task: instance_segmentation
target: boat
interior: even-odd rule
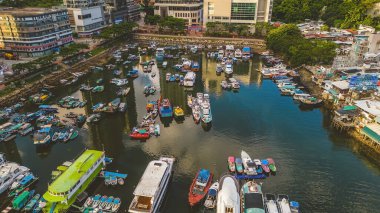
[[[219,182],[219,190],[217,200],[217,213],[240,213],[240,207],[239,184],[235,177],[231,176],[233,175],[225,174],[227,175],[222,176]]]
[[[78,136],[79,132],[76,130],[72,131],[72,134],[71,134],[69,139],[72,140],[73,140]]]
[[[39,201],[37,203],[34,209],[33,208],[33,213],[37,213],[42,212],[42,210],[46,205],[46,201],[42,196]]]
[[[249,181],[245,183],[241,189],[240,195],[241,197],[241,212],[248,213],[265,213],[264,204],[264,200],[261,188],[261,185],[260,185],[253,181]]]
[[[105,155],[104,151],[90,150],[86,149],[71,163],[66,170],[61,173],[53,182],[49,183],[47,191],[44,193],[43,197],[46,201],[46,205],[43,210],[43,212],[66,212],[72,205],[76,200],[78,195],[85,191],[91,182],[93,182],[95,178],[97,178],[100,172],[105,164]]]
[[[41,194],[36,194],[27,204],[24,208],[23,211],[28,212],[29,212],[34,209],[35,206],[39,200],[41,196],[39,195]]]
[[[195,83],[196,75],[195,73],[190,71],[191,72],[187,72],[184,78],[183,86],[184,85],[186,87],[193,87]]]
[[[323,100],[312,96],[307,96],[305,97],[301,97],[299,100],[302,105],[311,106],[318,106],[322,104]]]
[[[247,153],[243,150],[242,149],[241,156],[244,168],[244,172],[248,175],[257,175],[256,166],[255,164]]]
[[[202,102],[201,109],[201,118],[202,122],[206,124],[211,123],[212,119],[211,108],[210,109],[210,104],[206,102],[204,102],[203,104]]]
[[[29,171],[29,169],[16,163],[6,161],[6,160],[2,154],[0,156],[0,195],[4,192],[9,189],[9,188],[13,183],[19,175],[23,175]]]
[[[16,196],[26,189],[28,187],[34,183],[39,179],[36,177],[31,173],[27,173],[22,179],[18,181],[13,183],[11,187],[11,189],[8,194],[8,197],[11,197]]]
[[[35,191],[34,190],[28,191],[24,191],[12,201],[12,208],[17,211],[19,211],[24,208],[24,207],[33,196]]]
[[[262,168],[265,173],[269,173],[270,172],[269,163],[267,159],[263,159],[262,161],[261,159],[261,166]]]
[[[234,78],[229,78],[230,84],[232,89],[240,89],[240,85],[238,81]]]
[[[279,194],[277,198],[277,203],[281,213],[291,213],[291,211],[289,202],[289,198],[288,196],[283,194]]]
[[[175,161],[175,158],[162,156],[158,160],[154,160],[149,163],[133,193],[134,197],[129,207],[128,212],[134,213],[159,212],[160,206],[163,201],[172,175],[173,169],[173,165]]]
[[[207,194],[206,201],[205,199],[204,205],[206,209],[214,209],[216,206],[217,196],[219,187],[219,183],[217,182],[216,182],[212,184]]]
[[[219,64],[217,64],[216,67],[216,72],[217,74],[221,74],[223,71],[223,67]]]
[[[184,110],[180,107],[178,106],[174,108],[174,117],[177,118],[183,118],[185,114],[184,115]]]
[[[137,69],[133,69],[135,70],[128,71],[127,76],[129,78],[137,78],[138,76],[138,70]]]
[[[294,201],[290,201],[290,208],[292,213],[299,213],[300,210],[299,209],[300,207],[298,202]]]
[[[60,132],[55,132],[52,137],[52,142],[53,142],[57,141],[60,134]]]
[[[165,60],[162,64],[163,69],[164,68],[167,68],[168,62],[166,61]]]
[[[25,136],[32,132],[33,132],[34,128],[35,127],[31,126],[27,128],[21,131],[20,130],[20,135],[23,136]]]
[[[235,162],[236,170],[237,173],[242,174],[244,171],[242,160],[241,158],[235,158]]]
[[[253,162],[254,162],[256,166],[256,170],[258,174],[263,173],[263,170],[261,161],[258,159],[254,159]]]
[[[156,124],[154,127],[154,135],[159,136],[160,134],[160,128],[159,124]]]
[[[159,102],[159,112],[160,116],[164,118],[167,117],[172,117],[173,115],[173,110],[170,102],[169,99],[163,99],[163,100]]]
[[[100,113],[94,113],[96,114],[91,114],[86,120],[87,123],[96,123],[96,122],[100,121],[100,120],[102,117]]]
[[[280,213],[280,211],[279,211],[275,195],[274,194],[266,193],[265,196],[265,204],[266,212],[269,213]]]
[[[170,81],[171,75],[171,73],[166,73],[166,80],[167,82]]]
[[[157,48],[156,50],[156,54],[155,54],[157,62],[158,61],[162,61],[164,60],[165,52],[164,48]]]
[[[114,196],[112,196],[108,197],[101,205],[100,208],[104,210],[107,210],[107,206],[111,207],[111,203],[112,203],[114,198],[112,197]]]
[[[104,86],[98,86],[100,85],[96,86],[92,89],[93,94],[94,93],[103,92],[104,90]]]
[[[224,56],[224,51],[223,50],[219,50],[218,53],[217,57],[218,59],[222,59]]]
[[[225,89],[231,89],[232,85],[231,87],[231,83],[230,85],[226,80],[222,80],[221,85],[222,88]]]
[[[276,172],[277,170],[277,168],[276,168],[274,160],[271,158],[266,159],[268,160],[268,165],[269,163],[268,167],[270,168],[271,172]]]
[[[132,132],[132,133],[129,134],[130,138],[132,139],[141,140],[148,139],[150,138],[150,134],[144,129],[138,129],[134,128]]]
[[[239,59],[242,58],[242,51],[240,49],[236,49],[234,55],[234,57]]]
[[[198,62],[194,62],[191,67],[191,69],[194,73],[195,72],[199,71],[200,67]]]
[[[91,206],[91,207],[96,208],[101,204],[101,200],[103,197],[99,194],[97,194],[94,198],[92,203]]]
[[[233,156],[229,156],[228,159],[228,168],[230,172],[234,172],[236,171],[235,162],[235,157]]]
[[[95,199],[95,197],[88,197],[85,202],[83,206],[86,208],[87,207],[91,206]],[[100,194],[99,197],[100,199]]]
[[[111,208],[112,213],[113,212],[117,212],[120,207],[121,203],[121,202],[120,198],[115,198],[113,201]]]
[[[46,145],[50,143],[51,139],[50,133],[51,127],[52,125],[50,124],[48,125],[41,126],[41,129],[34,133],[33,138],[34,144],[37,145]]]
[[[230,64],[226,64],[225,71],[225,72],[227,75],[231,75],[233,73],[233,69],[232,64],[228,63]]]
[[[191,207],[199,203],[206,195],[210,187],[211,187],[213,175],[209,170],[204,169],[200,169],[194,179],[190,187],[188,195],[188,201]]]
[[[101,78],[100,78],[96,80],[96,84],[101,84],[105,81]]]
[[[193,107],[193,96],[188,94],[187,97],[187,106],[191,108]]]
[[[121,112],[125,112],[126,111],[126,107],[127,107],[126,103],[122,102],[121,102],[118,107],[118,111]]]
[[[102,209],[102,207],[107,200],[108,198],[108,196],[104,195],[103,195],[97,204],[97,207],[100,209]]]
[[[201,110],[199,105],[194,105],[192,109],[192,114],[195,122],[198,123],[200,122],[201,116]]]

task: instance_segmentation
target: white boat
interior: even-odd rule
[[[226,74],[229,75],[233,73],[233,68],[232,64],[226,64],[225,71]]]
[[[224,89],[230,89],[231,88],[231,84],[228,84],[228,82],[224,80],[221,82],[221,87]]]
[[[236,49],[235,52],[234,56],[236,56],[234,57],[238,59],[242,58],[242,51],[240,49]]]
[[[218,58],[221,59],[224,57],[224,51],[223,50],[219,50],[218,53]]]
[[[11,186],[18,176],[28,172],[29,170],[27,167],[21,166],[19,164],[12,162],[7,162],[3,156],[2,154],[0,157],[0,162],[4,162],[0,165],[0,194],[1,194],[5,191]]]
[[[153,213],[158,212],[161,204],[164,198],[172,172],[172,170],[175,159],[171,157],[160,157],[160,160],[154,160],[149,163],[146,169],[137,186],[134,191],[134,197],[129,207],[128,212],[135,213],[147,213],[145,212]]]
[[[193,87],[195,82],[196,76],[197,75],[193,72],[187,72],[184,78],[184,86],[187,87]]]
[[[201,117],[200,113],[200,109],[199,105],[195,105],[194,107],[193,105],[192,112],[194,120],[198,123],[199,122]]]
[[[222,72],[223,72],[223,67],[219,64],[217,64],[216,69],[216,73],[219,74]]]
[[[254,163],[249,155],[243,150],[242,149],[241,156],[244,168],[244,172],[248,175],[257,175],[256,167],[255,163]]]
[[[266,212],[269,213],[279,213],[279,212],[276,199],[275,195],[267,193],[266,195],[265,193],[265,202]]]
[[[281,213],[291,213],[291,211],[289,203],[289,197],[287,195],[283,195],[279,194],[277,200],[278,206],[280,210]]]
[[[165,61],[162,63],[163,68],[166,68],[168,63],[169,62]]]
[[[220,179],[219,184],[219,189],[217,201],[217,213],[240,213],[240,201],[239,188],[239,184],[235,177],[231,175],[225,175]]]
[[[229,78],[230,84],[233,90],[234,89],[240,89],[240,83],[234,78]]]
[[[208,209],[214,209],[216,207],[217,197],[219,187],[219,183],[217,182],[215,182],[210,188],[208,192],[207,197],[204,203],[204,206]]]
[[[209,103],[204,101],[201,106],[201,117],[202,123],[203,121],[206,125],[207,124],[212,122],[212,117],[210,105]]]

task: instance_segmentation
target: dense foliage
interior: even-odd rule
[[[273,21],[282,21],[286,23],[295,23],[304,21],[306,19],[318,20],[320,19],[326,22],[327,26],[331,26],[345,28],[355,28],[362,24],[369,25],[375,27],[380,28],[380,18],[367,15],[367,10],[373,7],[374,3],[380,2],[380,0],[274,0],[273,17]]]
[[[99,35],[100,38],[106,39],[110,39],[122,36],[129,35],[133,30],[133,28],[137,26],[136,23],[130,22],[123,22],[119,24],[114,24],[103,29]]]
[[[331,64],[336,54],[335,52],[336,46],[335,44],[329,41],[325,41],[321,40],[313,41],[305,39],[296,25],[291,24],[287,24],[275,29],[270,31],[267,37],[267,47],[276,53],[280,54],[294,67],[296,67],[305,64],[309,65],[322,64]]]
[[[158,23],[160,33],[161,32],[163,32],[171,34],[181,34],[185,33],[186,25],[187,20],[179,18],[172,17],[170,16],[166,16],[168,17],[161,18]]]
[[[0,3],[0,6],[17,7],[21,8],[22,7],[42,7],[49,8],[53,6],[63,5],[63,1],[61,0],[5,0]]]
[[[256,36],[261,37],[266,35],[266,34],[272,27],[270,24],[266,23],[258,23],[254,26],[255,30],[254,34],[251,33],[250,26],[245,24],[233,24],[217,22],[208,22],[206,25],[206,29],[205,35],[209,36],[222,37],[229,37],[234,36],[245,37]]]
[[[71,44],[61,48],[59,54],[64,57],[68,56],[73,55],[80,52],[80,51],[84,49],[88,49],[89,47],[89,45],[88,44],[78,43],[73,43]]]

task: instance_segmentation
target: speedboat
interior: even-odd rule
[[[256,169],[257,173],[263,173],[263,170],[261,161],[259,159],[255,159],[253,160],[256,166]]]
[[[277,200],[278,206],[280,210],[281,213],[291,213],[291,211],[289,203],[289,197],[287,195],[279,194]]]
[[[134,128],[132,132],[132,133],[129,134],[130,138],[140,140],[148,139],[150,138],[150,134],[144,129],[138,129]]]
[[[274,194],[270,194],[269,193],[265,194],[265,202],[266,212],[271,213],[279,213],[279,211],[275,195]]]
[[[268,166],[271,171],[272,172],[276,172],[277,170],[277,168],[276,168],[274,160],[271,158],[266,159],[268,160],[269,165]]]
[[[235,160],[236,172],[240,174],[242,174],[244,171],[242,160],[241,158],[236,158]]]
[[[175,106],[174,112],[174,116],[177,118],[183,118],[184,116],[184,112],[182,108],[178,106],[176,108]]]
[[[264,159],[265,160],[261,160],[261,166],[263,170],[265,173],[269,173],[270,171],[269,164],[268,160]]]
[[[228,168],[230,172],[235,172],[236,170],[235,164],[235,160],[234,156],[229,156],[228,159]]]
[[[206,195],[210,187],[211,187],[213,175],[209,170],[204,169],[200,169],[194,179],[190,187],[188,195],[188,201],[191,207],[199,203]]]
[[[256,166],[255,164],[247,153],[243,150],[242,149],[241,156],[244,168],[244,172],[248,175],[257,175]]]
[[[233,73],[233,69],[232,64],[228,63],[230,64],[226,64],[225,71],[225,72],[227,75],[231,75]]]
[[[245,183],[241,189],[241,206],[242,212],[250,212],[261,213],[265,213],[264,204],[264,200],[261,188],[261,185],[258,184],[253,181],[248,181],[250,182]]]
[[[195,105],[194,107],[193,105],[192,111],[193,117],[196,123],[199,123],[201,117],[200,110],[201,110],[199,106],[200,105]]]
[[[239,188],[239,184],[235,177],[231,175],[225,175],[220,179],[219,184],[219,189],[217,201],[217,213],[240,213],[240,203]]]
[[[217,196],[218,192],[219,184],[218,182],[215,182],[210,188],[207,195],[206,199],[204,203],[205,208],[210,209],[214,209],[216,206]]]

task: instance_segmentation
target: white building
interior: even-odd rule
[[[105,18],[103,8],[103,1],[99,0],[87,1],[89,0],[64,0],[64,4],[67,8],[69,13],[70,21],[71,28],[76,32],[77,32],[79,36],[84,37],[90,36],[94,34],[99,33],[101,29],[105,27]]]
[[[155,15],[159,15],[163,17],[170,16],[178,18],[186,19],[188,24],[188,26],[201,26],[202,24],[202,20],[203,14],[202,16],[203,6],[201,0],[189,0],[185,1],[181,0],[156,0],[155,4],[154,5],[154,13]]]

